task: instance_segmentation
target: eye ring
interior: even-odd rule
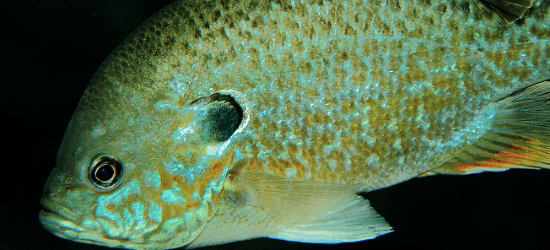
[[[100,154],[95,157],[92,161],[89,168],[88,175],[90,182],[95,186],[100,189],[104,190],[108,190],[112,189],[118,185],[122,179],[123,175],[123,167],[120,161],[114,156],[106,154]]]

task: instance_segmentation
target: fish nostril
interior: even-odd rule
[[[62,183],[64,184],[62,185],[68,185],[72,183],[73,182],[73,178],[71,177],[67,177],[65,178],[64,178]]]

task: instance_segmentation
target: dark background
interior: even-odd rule
[[[142,22],[171,1],[167,0],[78,0],[70,1],[51,0],[47,1],[1,1],[0,6],[0,61],[1,141],[3,145],[0,168],[0,209],[0,249],[106,249],[95,246],[75,243],[57,238],[42,228],[38,220],[39,202],[43,186],[56,160],[56,154],[66,127],[81,95],[95,71],[112,50]],[[394,228],[394,232],[369,241],[337,245],[323,245],[305,244],[266,239],[259,239],[213,247],[209,249],[386,249],[411,247],[455,249],[484,247],[534,249],[547,247],[550,242],[550,216],[548,202],[550,187],[550,171],[513,170],[503,173],[490,173],[467,176],[439,176],[416,179],[365,195],[372,205]]]

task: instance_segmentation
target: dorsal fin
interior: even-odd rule
[[[531,0],[473,0],[478,2],[482,4],[476,4],[481,10],[484,10],[489,13],[494,13],[498,15],[501,19],[507,23],[511,23],[521,18],[530,7],[532,7],[533,1]]]
[[[516,91],[510,95],[492,104],[488,109],[491,114],[486,115],[494,115],[491,127],[482,137],[470,145],[466,147],[451,160],[439,167],[420,175],[419,177],[428,176],[432,174],[469,174],[490,171],[503,171],[513,168],[550,169],[550,79]]]

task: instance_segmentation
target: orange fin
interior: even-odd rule
[[[489,171],[498,172],[514,168],[539,169],[550,169],[550,79],[516,91],[510,95],[493,103],[489,108],[493,109],[495,115],[490,129],[478,140],[464,148],[448,162],[439,167],[420,175],[421,177],[434,174],[448,174],[463,175]]]

